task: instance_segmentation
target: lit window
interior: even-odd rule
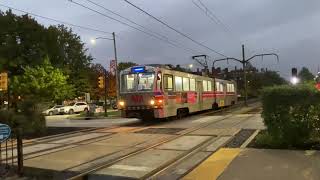
[[[175,91],[182,91],[182,77],[176,76],[175,77]]]
[[[183,90],[185,91],[189,91],[190,90],[189,87],[190,87],[189,82],[189,78],[183,78]]]
[[[212,91],[212,85],[211,81],[208,81],[208,91]]]
[[[172,91],[173,89],[173,76],[171,75],[164,75],[164,90],[167,91]]]
[[[196,87],[195,86],[195,79],[190,79],[190,91],[195,91]]]
[[[208,85],[207,81],[204,80],[203,83],[203,91],[208,91],[208,88],[207,83]]]

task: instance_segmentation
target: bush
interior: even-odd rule
[[[45,119],[43,115],[38,111],[37,110],[35,103],[31,101],[25,101],[20,103],[19,104],[17,108],[18,109],[2,110],[0,112],[0,123],[8,124],[11,128],[13,132],[13,134],[17,135],[18,130],[22,137],[26,137],[32,135],[39,134],[43,134],[46,128],[45,123]]]
[[[292,86],[286,85],[281,86],[276,86],[263,89],[262,98],[263,110],[262,115],[265,124],[267,128],[267,132],[271,137],[277,144],[281,144],[287,146],[299,146],[309,141],[310,141],[311,136],[315,134],[319,130],[320,104],[320,94],[314,87],[306,85]]]

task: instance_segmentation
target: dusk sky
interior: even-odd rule
[[[200,5],[198,0],[163,0],[159,1],[149,0],[129,0],[133,3],[197,41],[204,44],[212,49],[230,57],[241,58],[241,43],[245,44],[247,57],[260,53],[278,53],[281,61],[277,63],[274,57],[257,58],[252,63],[257,66],[279,71],[282,76],[288,77],[292,67],[299,67],[306,66],[315,74],[320,64],[319,58],[320,52],[320,0],[303,1],[299,0],[244,0],[240,1],[224,0],[202,0],[203,4],[220,19],[223,25],[214,22],[193,3]],[[1,4],[59,20],[110,32],[116,32],[119,61],[132,61],[143,64],[154,63],[166,63],[186,65],[192,63],[191,56],[195,54],[176,47],[115,21],[77,5],[67,0],[0,0]],[[186,48],[208,55],[213,59],[223,58],[222,56],[196,44],[156,21],[134,8],[122,0],[91,0],[117,13],[157,33],[165,36],[171,41],[177,42]],[[96,62],[100,63],[107,67],[109,66],[109,60],[114,58],[112,41],[98,39],[95,45],[90,44],[90,39],[101,36],[111,38],[111,34],[107,34],[75,28],[72,29],[79,35]],[[141,29],[143,29],[96,6],[85,0],[74,0],[77,2]],[[35,17],[42,25],[54,25],[59,23]],[[219,63],[225,67],[234,68],[235,64]],[[8,9],[0,6],[0,10],[4,11]],[[21,12],[12,11],[17,14]]]

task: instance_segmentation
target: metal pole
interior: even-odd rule
[[[7,77],[7,108],[9,111],[10,105],[10,83],[9,72],[8,70]]]
[[[115,64],[115,68],[116,84],[116,102],[118,101],[119,95],[119,84],[118,69],[118,63],[117,54],[116,43],[115,34],[114,32],[112,33],[113,37],[114,48]]]
[[[217,104],[216,98],[217,100],[217,93],[216,80],[216,76],[214,70],[215,72],[215,62],[213,62],[213,70],[212,75],[213,73],[214,87],[214,92],[215,94],[214,103]]]
[[[244,102],[247,107],[247,100],[248,96],[247,91],[247,82],[246,69],[246,65],[245,54],[244,45],[242,45],[242,59],[243,57],[242,62],[243,67],[244,79],[244,89],[245,97]]]
[[[21,130],[20,127],[17,131],[16,138],[17,136],[17,153],[18,169],[18,173],[20,177],[22,176],[23,172],[23,144],[22,139]]]
[[[107,111],[107,72],[108,71],[104,70],[104,104],[105,104],[104,108],[104,112],[106,117],[108,116]]]

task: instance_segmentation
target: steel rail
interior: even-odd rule
[[[208,123],[204,123],[196,127],[188,129],[188,130],[182,133],[177,135],[177,136],[165,138],[165,139],[158,142],[149,146],[138,149],[137,150],[127,154],[114,159],[108,162],[104,163],[102,163],[84,171],[79,173],[76,175],[69,177],[64,177],[64,179],[75,180],[77,180],[85,177],[89,174],[98,170],[109,167],[118,162],[133,156],[144,152],[158,146],[176,139],[193,132],[206,127],[213,124],[224,120],[232,116],[233,115],[227,115],[227,116],[216,121]],[[235,106],[232,106],[227,108],[216,110],[218,111],[203,113],[205,114],[216,113],[222,112],[226,110],[237,108],[240,106],[238,105],[244,105],[243,103],[239,103]],[[204,115],[203,114],[199,114],[202,115]]]

